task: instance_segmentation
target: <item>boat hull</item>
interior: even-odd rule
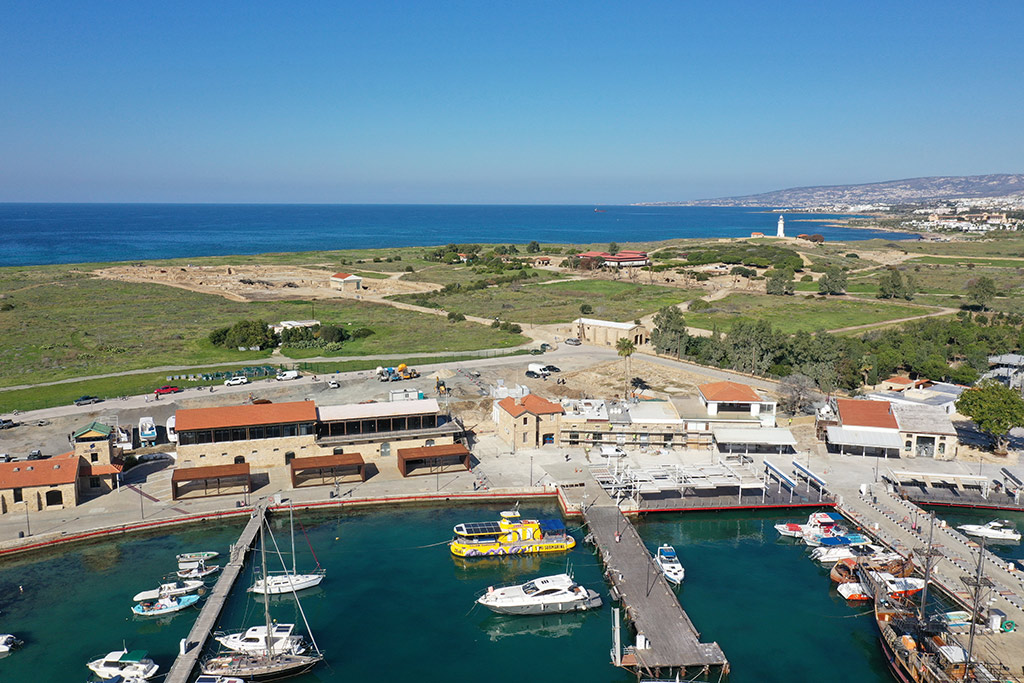
[[[588,589],[586,597],[575,600],[567,600],[550,603],[542,603],[515,605],[489,604],[485,602],[480,603],[495,613],[506,615],[527,615],[560,614],[587,610],[597,608],[602,605],[602,600],[597,592]]]
[[[310,671],[322,660],[322,656],[308,655],[283,655],[270,658],[240,654],[241,655],[218,656],[208,659],[200,668],[205,675],[230,676],[249,680],[270,681],[299,675]]]
[[[576,543],[572,536],[556,542],[543,540],[512,543],[467,543],[453,540],[450,545],[451,554],[460,557],[496,557],[514,555],[568,551],[575,547]]]
[[[324,578],[323,574],[292,575],[290,583],[284,576],[272,576],[269,581],[258,580],[247,591],[263,595],[272,595],[289,594],[296,591],[312,588],[319,585]]]

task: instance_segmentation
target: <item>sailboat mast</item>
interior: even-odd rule
[[[925,566],[924,587],[921,594],[920,613],[920,621],[924,622],[926,619],[926,613],[928,589],[933,561],[933,540],[935,516],[933,511],[930,515],[929,536],[927,549],[925,555]]]
[[[289,508],[290,516],[291,538],[291,550],[293,562],[292,575],[296,576],[296,558],[295,541],[294,528],[293,507],[290,502]]]
[[[986,539],[983,535],[979,551],[979,557],[975,579],[973,583],[974,591],[972,608],[973,612],[970,625],[969,640],[967,656],[968,675],[973,667],[973,647],[976,630],[976,623],[979,616],[979,609],[981,602],[981,595],[985,583],[982,579],[982,570],[984,562],[985,546]]]
[[[266,634],[265,634],[268,658],[273,658],[271,621],[269,609],[269,596],[265,594],[263,601],[264,605]],[[266,583],[267,578],[266,547],[264,533],[265,520],[260,525],[260,540],[261,552],[262,574]]]

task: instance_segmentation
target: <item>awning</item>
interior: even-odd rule
[[[895,432],[884,432],[845,428],[833,425],[827,427],[827,439],[829,443],[837,445],[894,449],[900,449],[902,444],[899,434]]]
[[[796,446],[797,442],[789,429],[783,428],[760,428],[754,429],[713,427],[714,438],[717,443],[766,445],[775,446]]]

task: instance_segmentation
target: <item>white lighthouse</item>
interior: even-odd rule
[[[785,237],[784,229],[785,225],[784,220],[784,216],[780,215],[778,220],[777,229],[777,233],[776,237],[781,238]]]

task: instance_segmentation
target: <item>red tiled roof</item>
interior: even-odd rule
[[[562,414],[564,411],[561,405],[532,394],[528,394],[520,400],[508,397],[499,401],[497,405],[514,417],[518,417],[528,412],[534,415],[553,414]]]
[[[744,403],[759,402],[763,400],[752,387],[731,381],[721,381],[699,385],[698,389],[707,401],[717,402]]]
[[[885,380],[885,382],[896,384],[902,384],[909,385],[914,383],[914,380],[911,380],[908,378],[900,376],[892,376]]]
[[[120,464],[95,464],[83,462],[79,468],[79,473],[81,477],[101,476],[117,474],[123,471],[123,466]]]
[[[872,427],[898,429],[898,424],[892,412],[892,404],[886,401],[859,400],[853,399],[836,399],[837,408],[841,425],[845,427],[850,426]]]
[[[176,411],[175,431],[179,432],[203,429],[212,429],[258,425],[306,422],[317,422],[316,405],[312,400],[295,402],[188,409],[180,409]]]
[[[348,279],[346,278],[354,277],[352,274],[340,272],[339,273],[335,273],[332,277],[333,280],[335,278],[340,279]]]
[[[37,460],[0,463],[0,489],[24,488],[68,484],[77,481],[79,466],[79,458],[72,453],[67,453],[52,458]]]
[[[583,253],[578,254],[578,258],[594,258],[599,257],[603,258],[607,258],[611,255],[606,252],[588,251]]]

